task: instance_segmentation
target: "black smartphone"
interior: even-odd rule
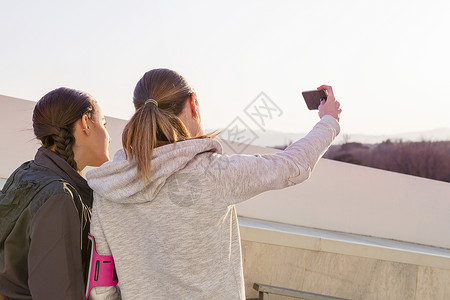
[[[320,104],[322,99],[326,100],[327,96],[324,90],[313,90],[309,91],[303,91],[302,94],[309,110],[317,110]]]

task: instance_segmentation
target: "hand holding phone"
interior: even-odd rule
[[[336,101],[332,87],[327,85],[323,85],[319,87],[318,86],[318,90],[326,91],[327,97],[327,101],[323,103],[320,104],[319,109],[319,117],[321,118],[326,115],[330,115],[333,116],[339,123],[341,111],[343,110],[340,108],[340,102]]]
[[[318,110],[320,104],[322,100],[326,100],[327,96],[324,90],[312,90],[310,91],[306,91],[302,92],[304,99],[309,110]]]

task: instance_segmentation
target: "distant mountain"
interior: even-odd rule
[[[450,141],[450,128],[441,128],[432,130],[420,132],[410,132],[398,134],[386,135],[373,135],[357,134],[341,132],[333,144],[340,144],[348,142],[354,142],[366,144],[376,144],[387,140],[396,141],[400,140],[407,141],[424,141],[422,140],[430,141]],[[271,131],[253,130],[254,137],[250,143],[251,145],[267,147],[281,146],[290,144],[290,143],[303,137],[308,133],[290,133],[275,131]],[[219,136],[223,139],[228,139],[225,133]],[[212,130],[207,130],[208,132]]]
[[[351,134],[341,133],[337,140],[339,143],[346,142],[356,142],[368,144],[373,144],[380,143],[387,140],[395,141],[399,140],[415,142],[424,141],[450,141],[450,128],[441,128],[437,129],[420,132],[410,132],[397,134],[387,135],[375,135]]]

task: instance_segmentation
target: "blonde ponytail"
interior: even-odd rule
[[[215,133],[199,136],[191,137],[188,130],[179,117],[189,96],[193,94],[193,90],[184,78],[176,72],[168,69],[156,69],[145,73],[142,79],[137,83],[134,94],[134,103],[136,110],[134,114],[125,127],[122,136],[122,144],[128,160],[136,162],[138,175],[146,185],[151,183],[151,162],[153,155],[153,150],[158,147],[169,144],[194,138],[215,138],[219,133]]]

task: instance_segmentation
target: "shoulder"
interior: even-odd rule
[[[34,196],[30,203],[30,209],[33,216],[49,199],[61,201],[68,201],[73,202],[74,198],[78,196],[78,194],[75,189],[68,183],[62,179],[51,181],[40,187],[37,188],[39,189]]]

